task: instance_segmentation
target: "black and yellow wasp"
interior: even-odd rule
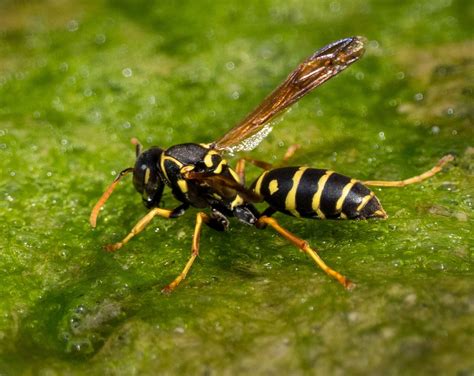
[[[185,278],[198,254],[200,233],[203,223],[216,230],[223,231],[229,227],[229,217],[235,217],[241,222],[260,229],[269,226],[311,257],[319,267],[347,288],[354,286],[348,279],[325,264],[314,249],[306,242],[284,228],[271,216],[278,212],[298,217],[324,219],[353,219],[386,218],[386,214],[373,192],[366,186],[403,186],[424,180],[438,172],[453,157],[448,155],[441,159],[436,166],[421,175],[401,181],[359,181],[331,171],[306,167],[285,167],[273,168],[271,164],[245,157],[239,160],[235,169],[231,168],[223,157],[226,152],[233,153],[243,150],[252,150],[271,130],[271,120],[310,91],[342,71],[361,57],[364,52],[364,39],[359,36],[340,40],[323,47],[303,62],[248,116],[218,140],[208,144],[186,143],[164,149],[154,146],[144,152],[136,138],[131,141],[136,147],[136,165],[121,171],[93,208],[90,218],[91,226],[95,227],[98,214],[122,177],[133,172],[133,184],[142,197],[143,203],[150,211],[139,221],[122,241],[106,246],[107,251],[116,251],[145,228],[155,216],[174,218],[182,216],[189,207],[208,210],[197,212],[192,245],[191,256],[180,275],[162,290],[169,293]],[[172,210],[159,208],[164,186],[170,187],[174,196],[181,204]],[[247,161],[265,170],[249,187],[245,186],[245,165]],[[264,202],[270,206],[262,212],[256,209],[253,203]],[[292,155],[296,148],[291,146],[284,158],[285,161]]]

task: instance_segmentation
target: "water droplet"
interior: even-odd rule
[[[70,32],[74,32],[78,30],[79,28],[79,24],[77,20],[71,19],[73,20],[68,21],[67,26],[67,30]]]
[[[99,45],[104,44],[106,41],[106,36],[103,34],[97,34],[95,37],[95,43]]]
[[[398,104],[398,99],[391,99],[389,102],[389,106],[394,107],[396,107]]]
[[[376,40],[371,40],[369,43],[370,48],[375,49],[379,48],[379,42]]]
[[[133,74],[133,72],[131,68],[124,68],[122,71],[122,75],[127,78],[131,77]]]
[[[349,321],[354,322],[356,322],[359,318],[359,313],[357,312],[350,312],[349,311],[348,316]]]
[[[235,67],[235,66],[234,62],[230,61],[225,64],[226,69],[230,71],[234,69]]]
[[[424,97],[423,93],[417,93],[414,95],[414,99],[417,101],[422,101]]]
[[[340,12],[341,8],[341,6],[339,2],[338,1],[334,1],[330,3],[330,11],[334,13],[336,13]]]

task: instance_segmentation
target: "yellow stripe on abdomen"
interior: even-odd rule
[[[341,195],[337,201],[335,207],[336,213],[341,213],[342,209],[342,207],[347,196],[354,185],[358,181],[355,179],[351,179],[350,182],[345,185],[342,191]]]
[[[366,195],[362,200],[358,207],[357,207],[356,211],[359,212],[366,206],[370,199],[375,195],[373,191],[371,191],[370,194]]]
[[[325,214],[321,211],[320,207],[321,197],[323,191],[326,183],[329,178],[334,172],[329,170],[318,180],[318,187],[316,192],[313,197],[312,204],[312,209],[317,213],[318,217],[322,219],[326,218]]]
[[[257,180],[255,184],[254,191],[256,193],[259,195],[261,195],[261,188],[262,182],[265,177],[268,173],[268,171],[265,171]]]
[[[293,176],[292,181],[292,186],[286,197],[285,202],[285,209],[295,216],[298,217],[300,216],[299,212],[296,209],[296,196],[298,187],[304,171],[308,169],[307,167],[300,167],[297,171]]]

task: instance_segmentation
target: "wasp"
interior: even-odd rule
[[[161,291],[169,293],[174,290],[186,277],[199,253],[199,242],[203,224],[217,231],[227,231],[232,217],[245,224],[260,229],[270,227],[313,259],[321,269],[349,290],[354,285],[350,280],[327,265],[309,243],[282,227],[272,215],[278,212],[300,218],[361,220],[374,218],[385,219],[387,215],[374,193],[368,186],[401,187],[427,179],[440,171],[445,164],[454,158],[447,154],[431,169],[417,176],[399,181],[362,181],[345,176],[332,171],[301,166],[293,167],[274,167],[269,163],[249,158],[241,158],[233,169],[227,162],[224,154],[253,150],[272,129],[275,117],[312,90],[338,74],[363,56],[365,39],[361,37],[350,37],[332,43],[320,49],[304,61],[251,113],[218,140],[211,143],[184,143],[164,149],[154,146],[144,151],[138,140],[132,139],[136,152],[135,165],[120,172],[95,205],[90,216],[90,225],[95,228],[99,212],[123,177],[131,172],[134,186],[142,198],[143,204],[150,210],[136,224],[123,240],[105,247],[109,251],[116,251],[145,229],[155,216],[171,219],[181,217],[191,206],[200,210],[196,217],[190,257],[181,273]],[[246,187],[245,178],[246,161],[263,169],[263,173],[251,184]],[[169,187],[173,195],[180,204],[171,210],[160,207],[164,187]],[[292,145],[284,156],[285,163],[298,147]],[[260,212],[254,205],[261,202],[268,204],[268,208]]]

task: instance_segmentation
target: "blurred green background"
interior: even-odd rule
[[[219,1],[2,1],[0,8],[0,375],[108,374],[112,375],[153,374],[276,374],[367,375],[474,374],[473,199],[473,4],[470,0],[370,1],[313,0]],[[156,219],[147,230],[114,255],[103,252],[102,245],[120,240],[146,211],[128,178],[121,184],[103,210],[94,231],[87,225],[90,209],[117,172],[135,163],[131,137],[138,137],[145,146],[214,141],[255,106],[303,59],[327,43],[352,35],[368,37],[368,50],[363,59],[298,103],[258,148],[246,155],[277,162],[291,143],[302,144],[292,163],[330,169],[361,179],[401,179],[431,168],[443,154],[454,153],[457,160],[430,181],[400,189],[375,189],[390,217],[385,221],[310,221],[276,215],[281,223],[319,249],[327,263],[356,282],[357,289],[349,293],[315,267],[311,260],[270,231],[255,230],[234,222],[227,234],[203,229],[200,257],[185,282],[169,297],[159,291],[178,274],[189,256],[195,210],[177,220]],[[176,204],[168,190],[163,199],[167,208]],[[250,168],[250,179],[259,173]]]

